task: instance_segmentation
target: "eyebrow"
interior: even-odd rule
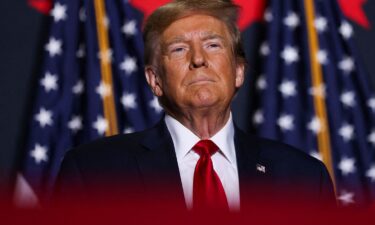
[[[223,41],[225,41],[224,37],[220,35],[216,34],[209,34],[202,38],[203,41],[215,39],[219,39]]]
[[[204,41],[215,39],[220,39],[221,41],[225,41],[224,37],[220,35],[213,33],[212,33],[206,32],[208,33],[203,33],[203,37],[200,39]],[[187,38],[185,36],[181,35],[176,37],[175,37],[171,40],[167,42],[164,46],[167,47],[173,44],[182,42],[186,42],[187,40]]]

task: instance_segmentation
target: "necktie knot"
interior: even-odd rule
[[[218,146],[213,142],[210,140],[200,140],[195,146],[194,144],[193,150],[198,154],[201,156],[211,156],[219,150]]]

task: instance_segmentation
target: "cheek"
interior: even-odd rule
[[[175,63],[173,64],[169,64],[165,67],[163,75],[164,92],[174,96],[177,95],[180,90],[183,89],[183,82],[185,70],[183,66],[179,64]]]
[[[175,85],[184,78],[188,70],[188,66],[185,61],[186,60],[167,60],[164,64],[164,69],[165,67],[164,73],[165,71],[165,76],[168,76],[169,83],[173,82]]]
[[[235,85],[235,79],[236,69],[234,65],[234,64],[229,57],[220,57],[214,62],[216,62],[214,66],[213,66],[216,71],[217,74],[220,74],[220,80],[221,78],[224,82],[225,87],[226,86],[231,85]]]
[[[163,66],[164,68],[166,73],[177,74],[178,74],[183,71],[186,66],[186,59],[182,58],[175,59],[165,56],[163,62]]]

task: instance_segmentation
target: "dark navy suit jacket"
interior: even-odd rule
[[[129,134],[122,134],[97,140],[68,151],[63,161],[56,186],[56,194],[69,194],[69,191],[81,192],[92,198],[98,194],[90,191],[107,188],[127,193],[132,197],[135,190],[142,193],[146,193],[159,198],[165,197],[178,199],[184,206],[184,199],[177,161],[174,149],[173,141],[163,120],[153,128],[140,132]],[[254,202],[254,199],[260,200],[265,198],[275,200],[289,201],[284,197],[292,195],[294,200],[305,198],[317,202],[334,201],[334,193],[330,177],[323,163],[316,159],[290,146],[277,142],[256,137],[235,128],[235,147],[239,177],[241,208],[247,202]],[[160,194],[162,189],[165,194]],[[103,190],[108,193],[107,189]]]

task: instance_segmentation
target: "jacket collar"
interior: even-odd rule
[[[249,134],[247,134],[241,130],[236,126],[235,129],[235,145],[237,161],[239,180],[240,189],[241,209],[251,206],[249,204],[253,203],[255,199],[259,199],[264,190],[263,189],[264,187],[268,187],[270,179],[270,171],[271,166],[267,160],[262,160],[261,153],[261,146],[259,142],[259,139]]]
[[[168,185],[170,193],[170,196],[173,196],[184,204],[184,199],[181,181],[175,152],[172,140],[163,118],[155,127],[147,131],[141,143],[146,150],[137,155],[138,164],[146,187],[155,188],[159,185]],[[260,147],[257,139],[251,135],[247,134],[236,126],[234,139],[240,187],[240,194],[241,202],[248,202],[246,199],[251,198],[255,195],[258,190],[256,190],[258,182],[264,180],[268,177],[266,171],[262,171],[262,166],[267,170],[267,166],[266,162],[262,162],[260,156]]]
[[[140,143],[144,147],[144,151],[139,152],[136,157],[138,162],[140,172],[145,186],[148,193],[155,193],[163,195],[168,194],[168,198],[177,201],[181,206],[185,207],[185,204],[180,176],[176,157],[171,136],[170,135],[163,119],[152,128],[145,132],[144,136]]]

